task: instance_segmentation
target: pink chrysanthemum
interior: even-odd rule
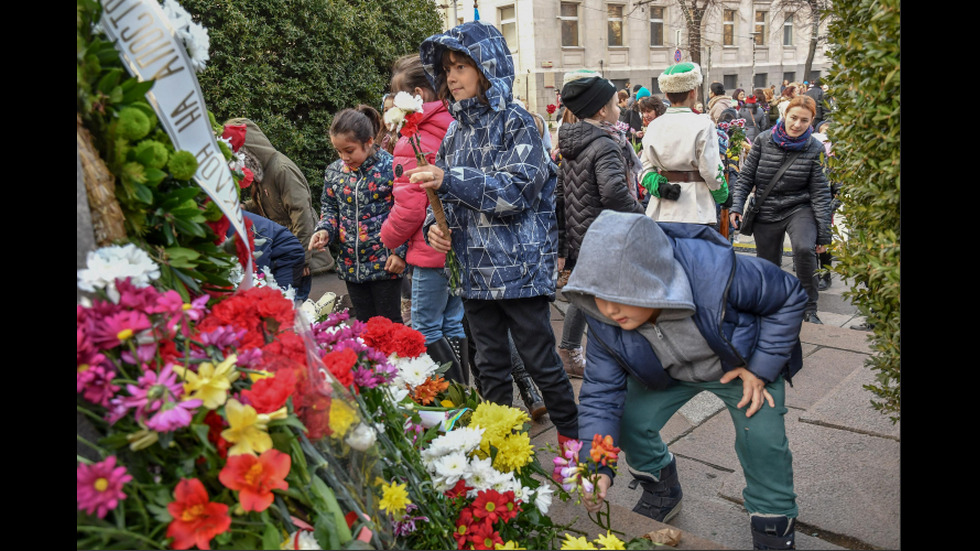
[[[94,514],[100,518],[104,518],[108,512],[116,508],[120,500],[125,499],[126,495],[122,490],[123,486],[132,479],[124,466],[116,467],[116,456],[110,456],[104,461],[91,465],[79,464],[76,471],[77,491],[77,510],[83,510],[88,514]]]

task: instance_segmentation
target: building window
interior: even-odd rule
[[[624,20],[623,15],[624,9],[624,5],[608,5],[608,46],[624,46],[623,36]]]
[[[579,37],[579,16],[578,14],[579,4],[570,2],[562,2],[560,7],[561,35],[563,47],[576,47],[580,46]]]
[[[788,16],[784,22],[783,29],[783,46],[794,46],[793,37],[793,21],[791,16]]]
[[[783,75],[784,80],[788,82],[792,82],[796,81],[795,72],[785,72]]]
[[[735,32],[736,10],[724,10],[723,19],[723,45],[728,46],[735,46]]]
[[[767,88],[768,75],[767,73],[756,73],[754,79],[753,88]]]
[[[517,52],[518,46],[516,16],[516,11],[514,5],[498,8],[498,16],[499,28],[511,52]]]
[[[650,46],[664,46],[664,7],[655,7],[650,7]]]
[[[729,75],[723,75],[723,84],[726,90],[731,90],[737,88],[737,74],[731,74]]]
[[[656,77],[652,78],[650,86],[648,87],[652,95],[658,95],[663,94],[659,86],[659,79]]]
[[[766,45],[768,12],[764,11],[755,11],[755,23],[754,30],[755,34],[753,36],[756,46],[762,46]]]

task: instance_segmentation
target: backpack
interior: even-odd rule
[[[735,119],[740,118],[737,110],[733,107],[729,107],[722,111],[718,118],[719,122],[725,121],[729,122]]]
[[[770,127],[774,125],[778,121],[779,117],[779,111],[778,107],[781,101],[777,101],[770,104],[769,117]]]

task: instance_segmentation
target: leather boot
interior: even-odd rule
[[[532,419],[536,421],[548,412],[541,397],[532,379],[522,363],[514,367],[512,374],[514,379],[517,384],[520,395]]]
[[[457,359],[449,342],[445,337],[444,337],[427,345],[427,354],[440,366],[446,363],[452,364],[447,371],[443,375],[446,380],[466,384],[464,380],[460,363]]]
[[[795,519],[780,515],[773,515],[751,514],[750,519],[751,532],[753,540],[753,549],[770,550],[778,550],[795,549]]]
[[[457,360],[460,364],[461,371],[463,380],[463,384],[469,386],[470,382],[470,372],[472,365],[470,358],[468,338],[463,337],[447,337],[446,339],[449,343]]]

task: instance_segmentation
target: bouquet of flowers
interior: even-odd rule
[[[391,529],[378,518],[377,494],[354,478],[373,478],[380,473],[376,449],[350,454],[349,428],[364,424],[352,396],[331,377],[313,350],[307,322],[297,318],[292,303],[273,287],[257,287],[215,300],[204,294],[186,303],[176,291],[155,288],[161,270],[142,250],[131,244],[91,252],[87,269],[79,271],[79,286],[95,295],[77,307],[77,409],[80,420],[77,460],[77,532],[79,548],[202,548],[231,545],[265,549],[300,540],[325,548],[337,548],[358,540],[382,547],[391,543]]]
[[[726,132],[729,137],[729,154],[736,159],[743,149],[746,142],[746,137],[744,131],[745,119],[735,119],[729,122],[722,122],[718,123],[718,128]]]
[[[413,96],[405,92],[401,91],[395,95],[392,107],[384,113],[384,122],[389,131],[398,133],[403,137],[407,138],[413,149],[419,167],[430,165],[421,149],[421,142],[418,133],[418,125],[423,115],[423,101],[420,95]],[[426,193],[437,224],[443,235],[449,236],[449,230],[441,200],[432,189],[427,189]],[[461,284],[461,276],[459,262],[451,248],[446,255],[446,266],[449,271],[450,289],[455,291],[459,289]],[[399,165],[395,168],[396,176],[401,176],[403,168]]]

